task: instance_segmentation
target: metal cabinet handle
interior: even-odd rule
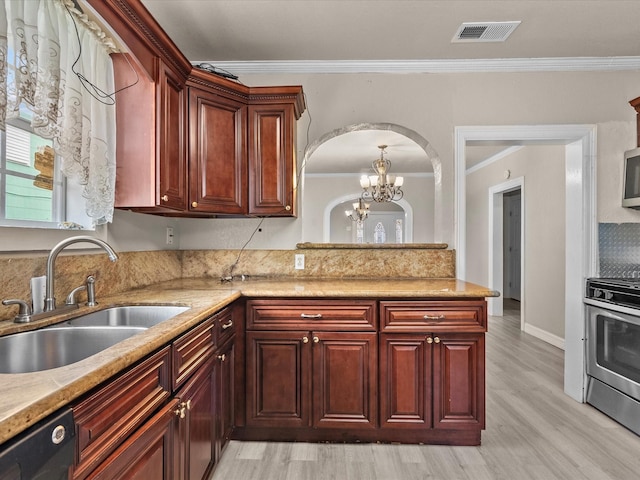
[[[446,318],[445,315],[441,314],[437,316],[432,316],[427,314],[422,317],[426,320],[442,320]]]
[[[186,416],[186,411],[189,411],[191,408],[191,399],[190,399],[185,402],[181,402],[178,406],[179,407],[174,410],[174,414],[183,420]]]
[[[220,356],[219,354],[217,358],[222,362],[224,362],[226,359],[226,354],[221,354]]]
[[[437,344],[441,342],[440,341],[439,337],[434,337],[433,341]]]
[[[169,199],[168,194],[167,196],[166,194],[162,196],[161,199],[162,201],[167,202]]]
[[[302,339],[302,341],[305,345],[306,344],[309,342],[309,338],[306,336],[305,335]]]
[[[193,208],[197,208],[198,206],[198,202],[194,201],[193,201],[191,205]]]
[[[429,337],[426,340],[427,344],[432,344],[433,342],[433,338]]]
[[[320,319],[322,318],[322,314],[309,314],[303,313],[299,316],[304,319]]]
[[[224,324],[221,326],[222,330],[225,330],[233,326],[233,320],[229,320],[228,323]]]
[[[315,336],[313,338],[313,343],[315,344],[319,343],[320,339],[319,341],[319,337]]]

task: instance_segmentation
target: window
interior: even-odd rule
[[[115,44],[69,0],[31,0],[0,3],[0,19],[5,20],[5,36],[0,35],[0,161],[0,226],[26,226],[56,228],[90,228],[110,222],[113,216],[115,184],[115,112],[113,97],[104,92],[114,92],[113,66],[109,54],[115,51]]]
[[[0,226],[51,228],[86,228],[90,223],[80,208],[67,209],[67,198],[79,205],[84,205],[84,201],[67,188],[67,183],[60,169],[61,162],[53,147],[53,141],[35,134],[30,124],[30,112],[26,109],[21,109],[19,118],[7,120],[5,131],[0,131]]]
[[[63,218],[64,194],[64,183],[60,177],[56,156],[51,141],[34,134],[25,115],[21,114],[20,118],[7,121],[5,132],[0,132],[0,140],[2,151],[0,166],[0,221],[7,226],[36,226],[56,228]]]

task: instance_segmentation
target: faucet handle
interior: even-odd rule
[[[9,299],[7,300],[3,300],[2,304],[6,306],[15,304],[19,305],[19,310],[18,314],[14,318],[14,322],[19,323],[27,323],[31,321],[32,317],[32,313],[31,306],[26,302],[22,300],[18,299]]]
[[[65,302],[66,305],[76,305],[77,303],[76,299],[75,298],[76,294],[83,290],[87,289],[86,285],[80,285],[72,290],[68,295]]]

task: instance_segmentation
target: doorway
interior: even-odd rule
[[[521,241],[522,237],[521,218],[521,201],[522,197],[520,188],[503,193],[503,281],[504,303],[511,299],[510,306],[511,310],[520,310],[521,292]]]
[[[532,143],[562,144],[565,148],[565,187],[566,191],[565,206],[565,306],[564,310],[565,328],[564,346],[565,352],[564,391],[577,401],[584,402],[585,335],[583,299],[583,279],[594,275],[596,268],[596,248],[595,189],[596,129],[594,125],[526,125],[522,126],[483,126],[455,128],[455,186],[456,270],[458,278],[465,279],[466,251],[466,210],[465,147],[473,141],[510,142],[514,145]]]

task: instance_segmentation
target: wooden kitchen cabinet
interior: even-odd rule
[[[248,302],[247,309],[248,316],[246,338],[246,428],[242,429],[248,438],[253,438],[266,428],[276,432],[276,439],[311,439],[321,431],[334,429],[333,433],[319,435],[344,437],[343,429],[358,430],[375,428],[377,424],[377,338],[375,331],[376,315],[375,301],[324,300],[257,300]],[[355,329],[374,330],[365,332],[348,331],[355,324]],[[330,330],[335,327],[342,330]]]
[[[233,372],[216,373],[218,359],[215,355],[218,330],[229,324],[228,312],[233,311],[230,307],[205,320],[177,338],[171,343],[105,385],[73,407],[78,442],[76,463],[73,469],[73,479],[96,478],[127,478],[181,480],[205,480],[209,477],[219,457],[220,449],[218,407],[222,388],[231,388],[218,380],[232,378]],[[233,342],[233,331],[227,327],[225,335],[227,354],[233,357],[228,344]],[[227,419],[234,414],[226,412]]]
[[[190,194],[189,211],[194,212],[220,214],[247,214],[247,149],[246,104],[238,100],[221,95],[218,91],[206,88],[207,80],[201,80],[197,85],[189,85],[189,164]],[[200,72],[193,72],[192,79],[196,76]],[[201,72],[197,78],[201,79],[203,75]]]
[[[224,309],[215,315],[216,325],[216,347],[214,355],[213,380],[214,390],[215,443],[214,456],[216,463],[218,462],[235,426],[236,390],[236,347],[236,330],[243,324],[242,317],[245,313],[242,303],[237,303]]]
[[[281,105],[250,105],[248,110],[249,158],[249,214],[256,215],[285,216],[296,216],[296,178],[297,169],[295,152],[296,124],[293,105],[289,104]]]
[[[440,334],[434,336],[433,367],[433,427],[437,429],[485,429],[485,414],[484,389],[485,385],[484,370],[485,346],[483,334],[457,334]],[[437,344],[436,339],[440,340]]]
[[[377,334],[372,332],[314,332],[312,334],[313,367],[311,374],[313,397],[313,412],[312,425],[316,428],[329,428],[350,429],[375,428],[377,424],[377,371]]]
[[[171,395],[170,348],[166,347],[132,368],[73,406],[74,419],[76,426],[77,455],[73,469],[73,480],[80,480],[85,478],[112,454],[126,438],[130,436],[163,405],[168,401]]]
[[[380,368],[380,396],[381,428],[395,431],[398,438],[413,438],[418,441],[451,444],[480,444],[480,432],[485,426],[485,353],[486,309],[484,300],[460,301],[381,301]]]
[[[115,206],[148,213],[170,214],[185,210],[187,203],[187,171],[185,137],[186,88],[183,79],[159,58],[155,58],[155,75],[152,79],[137,64],[133,58],[126,59],[124,54],[113,54],[115,86],[120,90],[116,95],[116,123],[117,127],[116,156],[116,191]]]
[[[454,429],[484,427],[484,409],[483,392],[477,387],[484,384],[484,374],[480,366],[484,353],[484,336],[477,334],[380,334],[380,404],[382,428],[418,429],[431,428]]]
[[[118,449],[87,477],[90,480],[110,480],[117,479],[140,480],[175,480],[183,478],[179,469],[174,447],[174,440],[178,418],[174,412],[178,405],[178,400],[173,400],[166,405],[121,445]]]
[[[180,401],[176,409],[178,421],[178,427],[174,449],[178,452],[180,476],[178,478],[189,480],[203,480],[208,478],[213,469],[217,459],[215,455],[216,440],[215,435],[215,405],[214,400],[215,390],[213,370],[214,358],[210,357],[174,396]]]
[[[193,67],[168,36],[139,1],[123,0],[86,0],[113,29],[126,45],[132,55],[112,54],[116,91],[116,207],[147,213],[172,216],[210,217],[225,215],[296,216],[296,123],[306,108],[302,86],[250,87]]]
[[[223,345],[219,347],[216,355],[217,365],[215,368],[214,380],[217,392],[215,413],[216,423],[216,438],[215,453],[216,463],[220,459],[222,452],[230,439],[234,427],[235,413],[235,387],[234,382],[236,361],[234,339],[232,338]]]

